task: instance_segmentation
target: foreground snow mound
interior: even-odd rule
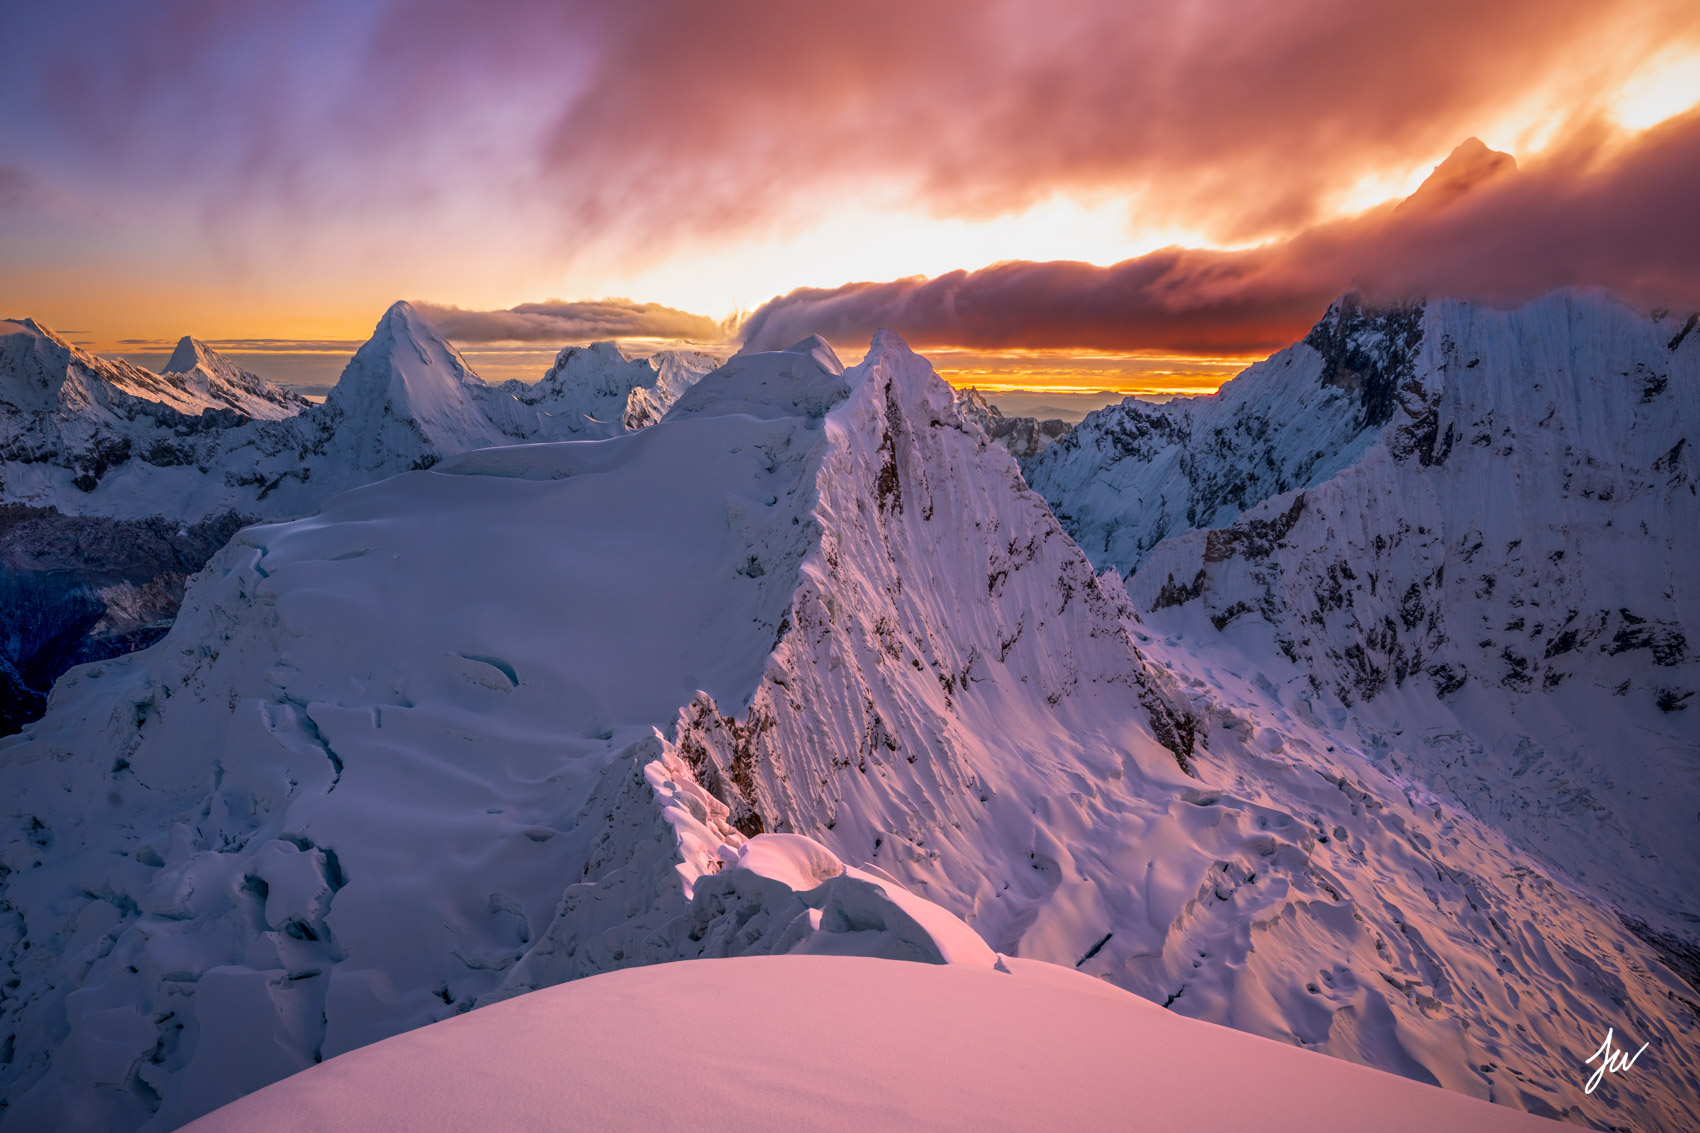
[[[491,1129],[626,1130],[675,1128],[698,1121],[740,1130],[1001,1129],[1137,1129],[1154,1133],[1239,1129],[1302,1133],[1325,1127],[1423,1133],[1437,1129],[1536,1131],[1563,1128],[1548,1121],[1181,1017],[1072,972],[1028,961],[1012,961],[1013,972],[906,964],[862,958],[777,957],[670,964],[607,975],[535,993],[345,1055],[260,1091],[189,1126],[197,1133]],[[721,1041],[693,1044],[687,1057],[656,1062],[657,1047],[709,1020],[736,1020],[735,1032]]]
[[[1099,576],[1003,450],[960,413],[950,389],[893,334],[878,335],[862,364],[845,371],[820,341],[739,358],[686,391],[657,426],[604,440],[485,449],[343,495],[313,519],[246,530],[197,581],[170,636],[144,654],[71,674],[38,727],[0,749],[7,910],[0,911],[0,1038],[14,1054],[0,1068],[9,1124],[163,1130],[317,1061],[495,1000],[604,971],[662,961],[768,952],[865,953],[985,968],[1002,955],[1057,961],[1189,1014],[1521,1108],[1672,1130],[1689,1125],[1700,1084],[1685,986],[1604,907],[1475,816],[1403,779],[1308,709],[1240,679],[1171,676],[1113,572]],[[1659,1073],[1624,1076],[1584,1097],[1576,1071],[1609,1026],[1660,1051]]]

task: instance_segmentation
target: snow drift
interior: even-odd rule
[[[194,1133],[283,1133],[299,1129],[376,1133],[483,1128],[596,1130],[673,1128],[710,1115],[713,1125],[744,1130],[995,1129],[1124,1129],[1164,1133],[1236,1129],[1307,1133],[1325,1121],[1343,1128],[1418,1133],[1439,1129],[1555,1131],[1555,1123],[1183,1018],[1078,974],[1032,961],[1010,960],[1011,973],[853,958],[772,957],[670,964],[610,974],[536,993],[370,1046],[257,1092],[190,1125]],[[691,1046],[689,1056],[656,1065],[657,1036],[684,1036],[703,1020],[737,1019],[735,1036]]]

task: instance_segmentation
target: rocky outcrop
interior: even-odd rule
[[[981,428],[993,442],[1020,461],[1031,460],[1070,431],[1071,425],[1059,419],[1040,420],[1032,417],[1007,417],[977,389],[973,387],[956,392],[958,411]]]

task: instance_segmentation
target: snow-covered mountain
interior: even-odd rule
[[[308,408],[309,402],[294,391],[274,385],[258,375],[246,370],[198,340],[185,335],[176,346],[161,374],[181,376],[185,389],[215,406],[227,407],[249,418],[275,420],[293,416]]]
[[[721,358],[681,349],[636,356],[612,341],[563,349],[540,382],[485,383],[412,306],[403,301],[390,308],[321,407],[250,372],[190,336],[181,339],[162,373],[86,353],[28,318],[0,325],[0,500],[78,515],[137,519],[154,516],[197,522],[227,512],[255,519],[306,515],[324,499],[370,479],[427,465],[448,455],[491,445],[611,436],[652,424]],[[1068,430],[1064,422],[1004,416],[975,389],[960,393],[963,410],[1014,456],[1030,459]]]
[[[820,340],[736,359],[686,392],[657,426],[600,441],[482,449],[343,494],[312,518],[246,529],[196,578],[170,634],[148,650],[69,674],[39,724],[0,747],[6,890],[0,1079],[5,1124],[165,1129],[317,1061],[492,1001],[599,972],[662,961],[803,950],[943,959],[935,907],[969,926],[987,951],[1072,967],[1185,1014],[1537,1113],[1652,1129],[1690,1128],[1700,1085],[1694,993],[1586,879],[1535,853],[1508,821],[1412,774],[1405,750],[1427,733],[1363,729],[1353,707],[1266,657],[1152,632],[1113,570],[1099,575],[1005,452],[960,413],[951,390],[895,336],[881,333],[860,365],[846,372]],[[1584,1060],[1609,1028],[1660,1060],[1584,1094]]]
[[[481,446],[611,435],[648,424],[718,360],[690,352],[664,352],[652,358],[628,357],[612,344],[563,350],[542,383],[485,384],[408,303],[392,306],[321,406],[271,385],[191,338],[183,338],[162,375],[88,354],[31,321],[0,323],[0,503],[31,522],[9,525],[0,567],[0,610],[10,631],[0,643],[0,732],[35,717],[51,683],[69,664],[110,655],[162,630],[176,609],[183,583],[235,529],[250,521],[308,515],[336,493]],[[75,530],[81,546],[76,556],[30,546],[24,535]],[[137,589],[149,596],[140,609],[130,594]]]
[[[1642,315],[1601,294],[1557,293],[1509,313],[1453,302],[1371,310],[1349,295],[1299,344],[1250,369],[1213,397],[1155,406],[1131,400],[1099,412],[1028,467],[1029,477],[1100,567],[1118,567],[1154,631],[1173,633],[1243,674],[1257,668],[1282,685],[1301,677],[1348,731],[1395,771],[1457,800],[1604,897],[1700,980],[1700,862],[1694,854],[1700,719],[1691,698],[1699,688],[1700,516],[1693,442],[1700,433],[1700,342],[1691,319]]]
[[[958,410],[966,418],[972,420],[997,444],[1019,460],[1030,460],[1070,431],[1070,425],[1059,419],[1038,419],[1026,416],[1005,416],[999,407],[989,402],[977,388],[971,387],[957,391]]]
[[[322,405],[307,405],[188,338],[181,342],[164,375],[89,355],[27,320],[0,325],[0,389],[11,391],[0,406],[0,499],[74,514],[130,519],[157,516],[192,522],[228,512],[261,519],[303,516],[340,491],[481,446],[607,436],[647,424],[719,361],[708,355],[670,350],[649,358],[628,357],[612,343],[563,350],[542,383],[482,381],[410,303],[398,301],[381,318],[371,339],[358,350]]]
[[[580,433],[591,439],[635,430],[657,422],[681,395],[723,360],[708,354],[674,349],[648,356],[632,355],[614,342],[600,342],[587,347],[570,347],[562,350],[542,380],[532,385],[510,380],[497,388],[521,403],[557,420],[581,423]]]

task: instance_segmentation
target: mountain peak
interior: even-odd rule
[[[50,328],[36,319],[28,317],[16,321],[14,325],[24,328],[35,336],[69,350],[73,348],[71,344]]]
[[[490,388],[411,303],[404,300],[391,305],[377,323],[372,337],[356,351],[327,397],[326,404],[341,413],[350,428],[350,440],[361,453],[357,460],[365,467],[427,465],[443,454],[508,442],[474,402],[481,392]]]
[[[206,363],[212,353],[205,344],[186,334],[180,339],[162,373],[187,373],[195,369],[197,365]]]
[[[1483,184],[1512,175],[1517,171],[1516,160],[1511,154],[1491,149],[1473,135],[1459,144],[1443,162],[1436,166],[1427,179],[1399,206],[1426,209],[1445,208]]]
[[[161,374],[168,379],[174,379],[185,390],[217,407],[226,407],[252,418],[277,420],[293,416],[305,409],[307,402],[293,391],[275,385],[191,336],[186,335],[181,338]]]
[[[820,334],[813,334],[780,352],[789,354],[812,355],[823,370],[836,374],[842,374],[845,368],[833,349]]]

